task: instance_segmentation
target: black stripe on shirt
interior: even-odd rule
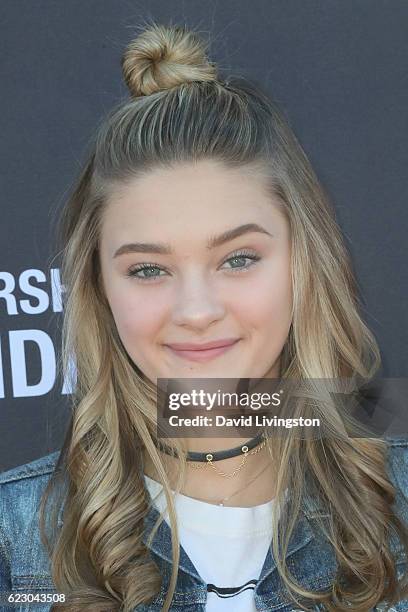
[[[247,590],[254,590],[258,580],[251,580],[246,583],[238,587],[218,587],[211,583],[207,584],[207,592],[212,592],[216,593],[219,597],[224,598],[233,597]]]

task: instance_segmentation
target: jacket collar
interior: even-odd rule
[[[315,537],[309,521],[319,516],[329,516],[326,514],[322,514],[319,509],[311,498],[307,496],[302,507],[300,516],[294,528],[288,547],[286,558],[308,545]],[[149,549],[171,565],[172,563],[171,530],[165,519],[163,520],[158,528]],[[144,520],[144,531],[142,539],[146,546],[148,537],[160,514],[156,507],[151,504]],[[179,568],[197,580],[201,582],[203,581],[182,546],[180,544],[180,557]],[[276,569],[276,564],[271,553],[271,548],[269,548],[259,579],[258,584],[265,580],[267,576]]]
[[[309,591],[317,591],[330,589],[336,575],[337,565],[334,553],[329,543],[317,537],[312,523],[318,516],[325,517],[329,516],[320,511],[312,499],[306,498],[301,508],[301,512],[293,530],[286,554],[287,565],[294,579]],[[257,609],[281,610],[283,601],[292,606],[294,601],[289,598],[276,567],[270,546],[269,548],[254,593]],[[179,569],[191,577],[192,582],[185,583],[185,579],[178,574],[178,597],[183,596],[177,603],[181,606],[186,602],[205,603],[207,596],[207,586],[180,544],[180,554]],[[171,546],[171,529],[164,519],[155,533],[150,549],[159,559],[160,568],[164,579],[161,590],[155,603],[163,603],[167,590],[172,565]],[[160,513],[154,506],[150,506],[144,521],[145,529],[142,540],[145,544]]]
[[[149,549],[172,566],[172,556],[171,533],[170,527],[164,519],[158,528]],[[141,540],[147,545],[147,540],[160,514],[156,506],[150,505],[148,512],[144,519],[144,532]],[[182,546],[180,546],[180,554],[179,567],[183,571],[201,582],[202,581],[196,569],[187,555]]]

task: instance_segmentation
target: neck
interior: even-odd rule
[[[222,498],[241,490],[227,505],[244,507],[257,505],[268,501],[274,497],[274,481],[271,457],[265,446],[257,454],[247,456],[244,466],[234,477],[227,477],[219,475],[211,466],[200,463],[203,467],[199,469],[189,466],[187,461],[185,480],[180,492],[185,495],[211,503],[216,503]],[[248,441],[248,437],[244,438],[218,438],[180,439],[183,443],[183,448],[189,451],[206,452],[226,450],[243,444]],[[162,460],[172,488],[174,491],[178,473],[179,459],[159,451]],[[242,464],[243,455],[215,461],[214,464],[218,470],[230,474]],[[144,450],[145,474],[156,481],[160,480],[154,465],[147,453]],[[172,446],[171,439],[166,439],[165,444]],[[261,476],[252,483],[249,482],[262,472]]]

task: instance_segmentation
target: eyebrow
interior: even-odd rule
[[[248,223],[226,231],[216,236],[210,237],[207,243],[206,248],[209,250],[220,246],[238,237],[248,233],[256,232],[265,234],[273,237],[273,235],[260,225],[253,223]],[[170,245],[165,243],[130,243],[123,245],[116,250],[113,256],[115,258],[123,254],[132,253],[153,253],[166,255],[174,253]]]

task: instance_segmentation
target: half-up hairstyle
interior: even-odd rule
[[[214,159],[226,168],[242,168],[267,177],[271,195],[279,201],[290,225],[292,249],[293,321],[282,355],[281,376],[298,379],[349,377],[371,378],[380,368],[380,354],[375,339],[363,321],[352,266],[330,202],[282,112],[260,88],[241,78],[221,79],[206,54],[207,47],[197,34],[180,27],[151,23],[129,45],[122,59],[123,75],[132,96],[112,111],[99,125],[86,164],[64,208],[60,228],[64,298],[62,361],[66,377],[74,357],[77,377],[72,384],[72,416],[59,460],[42,499],[41,526],[43,540],[49,551],[53,581],[59,591],[67,594],[66,605],[59,604],[57,609],[82,612],[130,611],[137,605],[150,602],[159,591],[163,580],[142,539],[144,519],[151,503],[143,477],[143,448],[148,453],[157,471],[167,499],[172,535],[173,568],[163,611],[169,611],[177,580],[179,545],[174,504],[165,467],[155,444],[156,391],[128,355],[120,339],[101,282],[99,246],[102,212],[115,188],[154,169]],[[290,491],[290,512],[273,514],[272,550],[281,579],[294,601],[304,597],[332,611],[358,610],[365,612],[383,599],[392,604],[408,591],[406,583],[399,589],[395,559],[389,545],[390,532],[396,533],[408,553],[407,527],[394,511],[396,491],[386,471],[387,444],[384,440],[352,438],[339,429],[337,417],[328,407],[314,408],[337,436],[300,440],[289,434],[274,439],[267,449],[277,466],[275,503],[283,507],[285,489]],[[330,592],[308,592],[297,582],[285,563],[285,553],[306,489],[306,484],[330,518],[319,525],[334,548],[339,572]],[[186,463],[182,447],[175,441],[181,464],[176,491],[180,490],[185,475]],[[52,511],[47,525],[44,511],[52,499]],[[62,523],[56,517],[63,509]]]

